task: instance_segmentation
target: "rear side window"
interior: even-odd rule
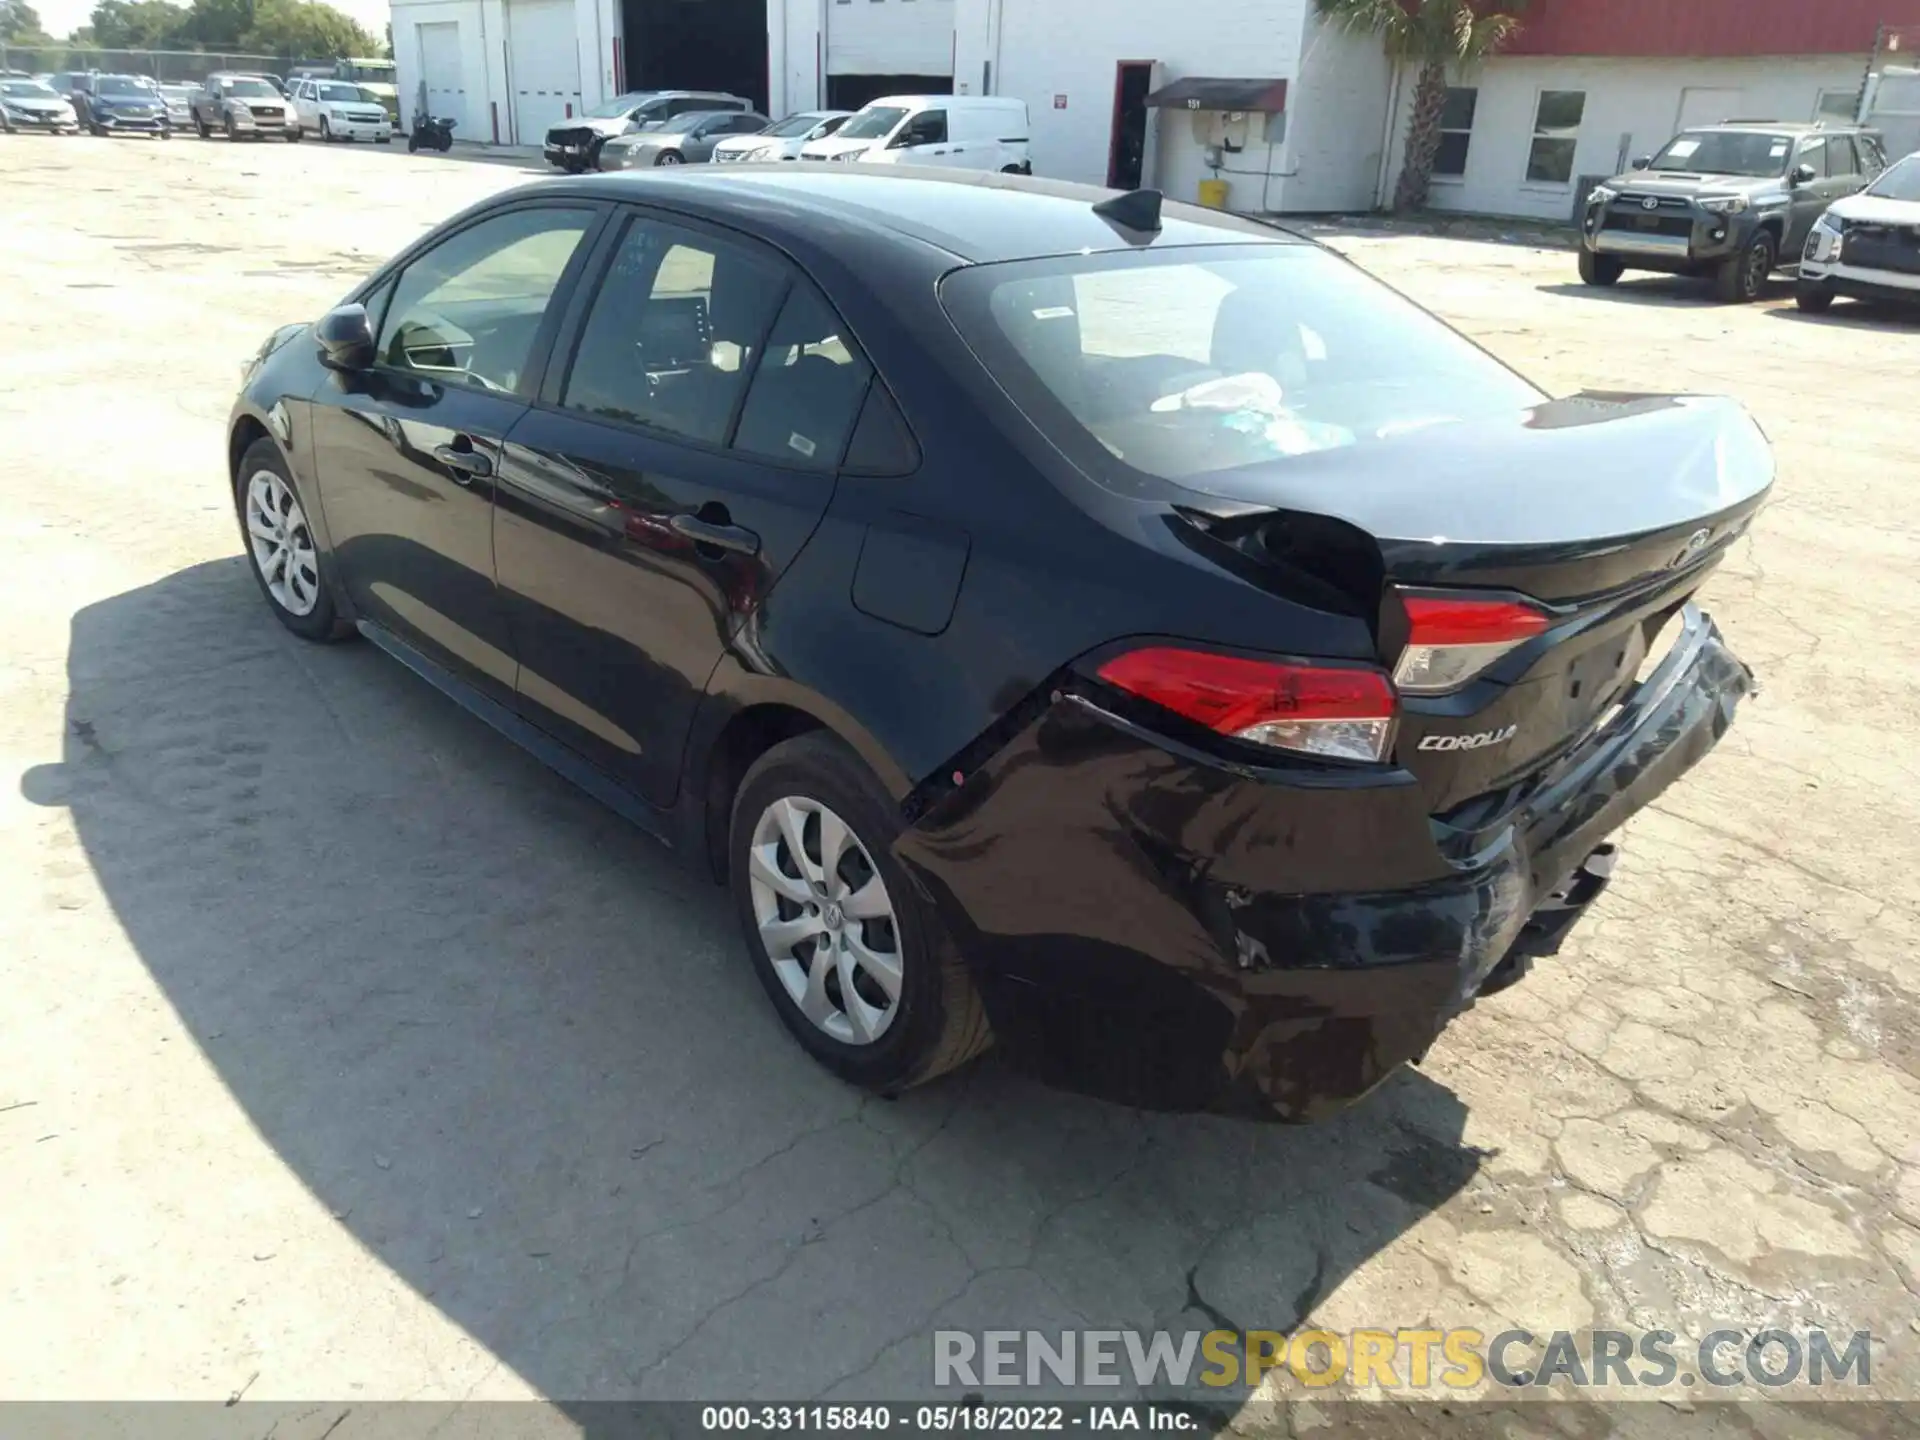
[[[788,277],[782,266],[731,242],[651,220],[634,220],[623,237],[586,319],[561,403],[568,408],[650,428],[709,445],[723,444],[755,361],[786,290]]]
[[[736,449],[780,463],[815,469],[830,469],[837,466],[862,405],[872,368],[846,335],[838,317],[811,285],[795,285],[774,326],[748,393],[734,444]]]
[[[1838,177],[1851,177],[1862,173],[1852,138],[1836,136],[1828,139],[1829,174]]]

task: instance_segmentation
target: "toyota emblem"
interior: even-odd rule
[[[1657,197],[1649,196],[1642,200],[1642,207],[1646,210],[1650,211],[1658,209],[1659,201]]]

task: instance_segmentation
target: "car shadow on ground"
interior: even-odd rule
[[[1034,1087],[992,1059],[893,1102],[859,1095],[817,1069],[781,1030],[745,959],[726,895],[365,644],[308,647],[275,624],[238,557],[200,565],[83,609],[72,623],[64,757],[23,777],[28,800],[69,810],[93,871],[141,960],[261,1137],[365,1248],[538,1390],[556,1398],[910,1398],[930,1392],[934,1328],[1292,1328],[1358,1268],[1470,1182],[1486,1157],[1462,1143],[1464,1109],[1453,1093],[1416,1071],[1399,1074],[1353,1113],[1314,1128],[1140,1113]]]
[[[1788,319],[1800,324],[1835,327],[1845,329],[1862,328],[1880,330],[1920,331],[1920,307],[1856,300],[1835,299],[1831,308],[1822,314],[1802,311],[1796,306],[1779,307],[1769,312],[1777,318]]]
[[[1587,285],[1576,280],[1535,286],[1541,294],[1621,304],[1667,307],[1716,307],[1725,303],[1718,300],[1711,280],[1680,276],[1637,275],[1623,278],[1611,286]],[[1791,295],[1791,283],[1775,277],[1763,290],[1757,304]]]

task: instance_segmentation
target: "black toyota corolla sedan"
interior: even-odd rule
[[[1253,220],[1014,176],[747,167],[548,181],[489,199],[430,232],[315,323],[277,331],[252,362],[229,426],[228,475],[247,553],[278,619],[309,641],[362,635],[730,886],[753,965],[792,1035],[835,1073],[885,1092],[933,1077],[996,1043],[1046,1080],[1135,1104],[1312,1118],[1333,1111],[1422,1053],[1449,1019],[1547,954],[1608,878],[1615,830],[1711,749],[1752,682],[1692,597],[1766,499],[1774,467],[1754,422],[1724,399],[1596,394],[1554,400],[1332,252]]]

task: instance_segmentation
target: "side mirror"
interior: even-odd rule
[[[327,313],[313,328],[322,364],[335,371],[352,372],[365,370],[373,364],[375,353],[375,340],[365,308],[356,302],[339,306]]]
[[[1632,169],[1637,171],[1649,168],[1651,161],[1651,156],[1641,156],[1636,158],[1632,162]]]
[[[888,144],[887,149],[906,148],[918,143],[916,135],[911,129],[899,131]]]
[[[1790,182],[1796,186],[1803,186],[1813,182],[1817,177],[1814,167],[1810,164],[1804,162],[1795,166],[1790,175]]]

